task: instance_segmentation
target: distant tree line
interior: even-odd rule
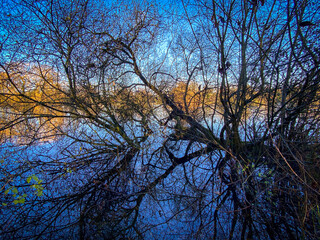
[[[163,239],[180,237],[198,239],[318,239],[320,226],[320,141],[320,86],[319,3],[307,0],[238,1],[234,0],[208,1],[204,0],[155,2],[141,1],[110,1],[72,0],[40,1],[13,0],[1,2],[0,31],[0,213],[0,235],[7,239],[75,238],[80,239]]]

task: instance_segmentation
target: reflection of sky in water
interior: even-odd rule
[[[93,125],[85,121],[74,127],[70,126],[68,133],[70,138],[66,138],[41,144],[24,149],[6,145],[0,146],[0,158],[1,188],[6,189],[10,186],[23,185],[18,188],[20,195],[25,190],[28,194],[26,206],[29,208],[30,200],[36,198],[31,189],[25,186],[25,179],[34,174],[46,184],[44,194],[37,200],[41,201],[47,198],[71,194],[80,186],[84,186],[113,167],[122,156],[116,156],[104,151],[109,147],[115,149],[123,147],[125,142],[120,134],[111,135],[103,126]],[[211,155],[205,153],[201,156],[175,168],[170,175],[159,183],[156,188],[146,195],[141,205],[138,220],[139,230],[148,238],[182,239],[189,234],[195,234],[201,224],[212,224],[213,210],[216,206],[215,199],[225,189],[219,189],[219,179],[214,172],[219,155],[224,155],[217,151]],[[121,185],[112,187],[118,187],[115,191],[133,196],[165,171],[164,166],[169,167],[172,163],[161,149],[167,137],[173,130],[175,122],[171,121],[166,127],[151,123],[153,134],[142,144],[139,153],[128,168],[128,172],[124,172],[120,178]],[[240,136],[243,141],[254,140],[263,134],[267,123],[264,113],[257,112],[256,112],[240,123]],[[20,40],[18,36],[8,36],[8,30],[6,26],[16,12],[8,12],[7,7],[0,17],[1,22],[0,27],[1,62],[11,61],[9,54],[3,50]],[[187,23],[172,27],[167,36],[163,36],[162,42],[156,47],[156,54],[142,61],[146,63],[166,58],[170,62],[178,61],[172,52],[165,54],[171,39],[176,37],[174,31],[183,29]],[[281,25],[285,20],[284,4],[280,3],[275,5],[270,22],[265,25],[277,22],[275,31],[281,31]],[[74,221],[79,215],[79,209],[75,204],[65,210],[57,220],[58,224],[62,224]],[[221,115],[211,118],[201,123],[216,134],[220,133],[224,124]],[[167,145],[175,157],[183,157],[189,142],[180,140],[175,144],[169,141]],[[230,219],[228,214],[233,210],[231,205],[224,204],[219,218],[222,225],[220,232],[229,228]],[[142,137],[140,128],[127,121],[123,126],[129,138]],[[181,2],[169,1],[162,1],[158,3],[162,7],[160,12],[164,14],[168,5],[173,4],[177,14],[182,14],[185,10]],[[78,168],[82,158],[90,158],[86,152],[100,153],[98,161],[93,164],[84,162],[84,167],[74,171],[73,164]],[[34,207],[30,207],[31,216],[44,212],[52,205],[44,202]],[[256,15],[260,22],[266,21],[269,1],[265,5]],[[258,167],[251,173],[261,180],[263,175],[269,175],[267,168]],[[2,208],[0,223],[7,216],[12,216],[11,212],[22,207],[17,205],[15,209]],[[319,13],[314,14],[307,9],[303,20],[314,21]],[[192,152],[204,147],[200,144],[193,144],[189,151]],[[188,7],[188,12],[190,19],[198,13]],[[15,198],[12,193],[6,195],[0,195],[2,199]],[[170,13],[164,21],[171,21],[175,16]],[[16,31],[22,31],[26,27],[18,24]],[[318,44],[318,39],[307,39],[314,44]],[[200,36],[198,27],[195,23],[196,36]],[[94,144],[88,143],[87,139],[94,139]],[[208,228],[206,237],[210,237],[210,228]],[[197,208],[202,207],[201,216]],[[310,31],[306,27],[302,33]],[[194,57],[199,59],[199,51]],[[148,54],[154,53],[152,48]],[[263,24],[256,27],[264,28]],[[219,10],[218,14],[225,14]],[[30,27],[37,28],[36,24]],[[226,175],[229,169],[225,168]],[[40,166],[34,164],[41,162]],[[221,20],[221,25],[226,22]],[[281,53],[285,57],[286,53]]]
[[[146,231],[146,237],[167,237],[172,240],[178,236],[186,236],[196,230],[199,224],[197,220],[195,220],[196,210],[192,210],[192,206],[197,207],[194,197],[188,198],[186,196],[198,196],[198,194],[203,194],[203,201],[210,200],[211,196],[207,189],[204,193],[199,193],[202,184],[210,179],[213,166],[205,155],[186,164],[184,171],[182,166],[178,166],[156,189],[151,191],[151,195],[146,196],[141,206],[138,221],[142,232]],[[42,200],[47,198],[61,196],[65,194],[72,193],[75,186],[80,186],[88,183],[95,174],[99,174],[99,165],[89,167],[76,172],[68,172],[63,170],[63,161],[69,162],[68,157],[64,160],[61,156],[60,150],[68,146],[68,151],[78,154],[81,150],[79,144],[73,144],[71,139],[62,139],[59,141],[46,143],[26,149],[22,149],[6,146],[1,146],[1,156],[6,161],[0,166],[13,174],[20,172],[23,165],[32,165],[34,161],[42,161],[48,165],[26,172],[19,177],[14,177],[10,185],[15,186],[24,185],[27,177],[34,173],[45,183],[50,184],[45,186],[45,190],[43,196],[37,199]],[[161,156],[156,153],[151,159],[147,157],[155,149],[161,146],[161,138],[150,139],[150,142],[146,143],[146,148],[141,150],[141,155],[134,161],[136,170],[140,179],[130,179],[130,177],[124,182],[126,191],[140,191],[144,181],[151,181],[162,173],[161,164],[170,165],[170,161],[166,164],[164,159],[160,160]],[[70,209],[61,215],[56,221],[60,224],[66,223],[70,220],[75,220],[79,213],[76,207],[74,210]],[[25,187],[18,187],[19,193],[25,192],[28,194],[27,201],[24,206],[33,208],[34,207],[28,206],[29,201],[35,197],[29,189]],[[175,154],[178,158],[183,153],[186,146],[182,141],[177,147]],[[50,203],[44,205],[40,204],[41,207],[34,208],[35,213],[48,210],[50,206]],[[53,175],[55,167],[60,172],[66,174],[52,181]],[[186,174],[192,183],[186,185],[183,174]],[[3,216],[10,216],[10,209],[3,209]],[[150,169],[140,168],[148,165]],[[83,148],[90,147],[80,144]],[[149,230],[150,225],[155,227]],[[7,159],[11,159],[10,163]],[[195,189],[196,185],[199,189]],[[205,221],[206,217],[202,219]]]

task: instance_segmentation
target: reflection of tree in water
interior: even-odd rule
[[[1,152],[0,167],[1,235],[5,238],[99,238],[103,239],[140,238],[152,239],[183,238],[243,239],[316,238],[319,234],[319,91],[318,22],[319,16],[314,7],[315,3],[302,1],[294,5],[278,1],[208,2],[194,1],[192,5],[184,2],[166,6],[164,12],[157,4],[137,3],[131,5],[115,3],[111,6],[90,1],[23,2],[11,2],[2,6],[7,17],[1,16],[1,28],[9,34],[1,40],[1,103]]]

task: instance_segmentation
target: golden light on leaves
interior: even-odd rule
[[[9,76],[4,72],[0,72],[0,89],[1,93],[0,98],[0,141],[4,141],[9,138],[15,138],[19,141],[23,141],[22,138],[26,136],[44,139],[57,131],[58,127],[64,123],[60,111],[62,109],[59,103],[64,97],[62,93],[61,88],[57,80],[58,79],[57,75],[53,70],[46,67],[31,67],[30,69],[16,68],[14,73]]]
[[[195,82],[191,82],[179,81],[172,90],[170,95],[171,95],[175,103],[184,111],[188,114],[198,119],[202,117],[203,113],[207,106],[213,103],[215,98],[215,92],[211,89],[205,88],[199,84]]]

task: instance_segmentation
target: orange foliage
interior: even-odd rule
[[[57,82],[57,75],[50,69],[43,67],[41,69],[37,68],[32,68],[28,71],[25,71],[18,69],[8,76],[6,72],[0,72],[0,89],[1,93],[0,98],[0,141],[5,141],[6,139],[15,138],[20,142],[27,140],[22,138],[26,136],[35,139],[47,139],[59,130],[56,129],[63,124],[60,111],[59,100],[62,99],[63,95]]]
[[[181,81],[176,84],[176,85],[172,90],[170,95],[172,96],[175,103],[183,110],[188,114],[194,117],[198,118],[202,116],[205,106],[210,104],[212,103],[211,94],[207,90],[201,89],[200,85],[194,82],[189,82],[189,83]]]

